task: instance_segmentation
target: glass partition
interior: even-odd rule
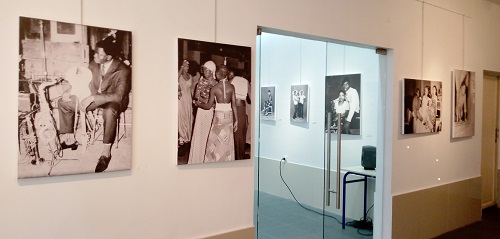
[[[257,238],[372,238],[373,198],[375,183],[372,176],[366,180],[366,195],[363,182],[346,184],[346,204],[342,199],[343,176],[347,173],[344,169],[361,166],[362,146],[382,147],[377,139],[384,132],[379,126],[381,108],[378,103],[380,99],[381,77],[380,57],[373,48],[348,45],[331,41],[309,39],[264,32],[257,37],[257,69],[255,115],[256,194],[256,211]],[[342,206],[344,206],[346,220],[345,229],[342,229]],[[352,174],[347,180],[364,180],[363,176]],[[328,113],[332,116],[329,122]]]

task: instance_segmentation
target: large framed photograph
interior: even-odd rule
[[[349,74],[347,75],[334,75],[325,77],[325,133],[329,130],[333,133],[341,132],[341,134],[361,135],[361,111],[360,107],[361,91],[361,74]],[[329,123],[328,121],[328,115],[331,115]]]
[[[403,134],[427,133],[438,132],[442,130],[441,110],[442,102],[442,82],[438,81],[434,81],[413,79],[404,79],[403,86],[403,125]]]
[[[453,99],[452,114],[453,119],[452,126],[452,138],[469,137],[474,136],[475,112],[475,72],[460,70],[454,70],[452,74],[452,101]]]
[[[290,104],[290,121],[295,122],[308,122],[308,110],[309,94],[308,85],[291,85]]]
[[[276,106],[275,99],[276,87],[274,86],[268,86],[264,87],[261,87],[260,98],[260,119],[263,120],[276,120]]]
[[[131,168],[132,152],[132,96],[131,92],[132,36],[130,31],[81,25],[56,21],[24,17],[20,17],[19,47],[18,130],[19,155],[18,160],[18,178],[36,177],[127,170]]]
[[[178,39],[178,138],[177,142],[178,154],[178,165],[229,161],[250,159],[251,138],[249,129],[251,119],[250,115],[251,63],[251,47],[216,43],[185,39]]]

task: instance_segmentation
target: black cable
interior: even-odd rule
[[[280,176],[282,181],[288,189],[294,199],[298,204],[298,205],[304,209],[309,211],[323,216],[327,216],[327,217],[335,219],[339,224],[342,224],[337,218],[320,212],[318,212],[312,209],[310,209],[302,205],[296,198],[291,189],[285,181],[282,175],[282,161],[286,161],[285,160],[283,157],[280,161]]]
[[[285,185],[291,194],[293,198],[298,204],[301,207],[306,210],[317,214],[320,215],[335,219],[336,222],[337,220],[337,223],[342,224],[336,217],[325,214],[306,207],[301,204],[296,198],[291,189],[286,182],[283,177],[282,172],[282,162],[287,160],[284,159],[286,158],[282,158],[280,161],[280,177],[282,181]],[[364,230],[369,231],[373,231],[373,229],[368,229],[358,228],[357,231],[358,234],[364,236],[373,236],[373,233],[369,234],[365,234],[360,231]],[[368,213],[374,206],[373,204],[367,211],[364,217],[360,218],[360,221],[368,221],[368,217],[366,218],[365,218]],[[353,221],[349,222],[345,222],[347,223],[345,225],[353,227],[355,222],[360,222],[358,221]],[[371,217],[369,221],[370,222],[372,222]]]
[[[374,206],[374,204],[372,204],[372,205],[366,212],[365,216],[361,218],[360,219],[359,221],[355,221],[349,222],[350,226],[358,228],[357,231],[358,234],[365,236],[373,236],[373,227],[373,223],[372,218],[371,218],[367,216],[369,212]],[[363,230],[372,232],[372,233],[368,234],[362,233],[361,231]],[[363,222],[365,225],[359,226],[361,225],[357,225]],[[369,227],[365,223],[369,223],[370,226]],[[368,227],[368,228],[364,228],[364,227]]]
[[[374,204],[372,204],[372,206],[367,210],[366,214],[368,214],[370,210],[374,207]]]

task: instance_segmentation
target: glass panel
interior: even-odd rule
[[[337,125],[337,132],[333,132],[331,141],[326,140],[326,112],[336,113],[336,107],[332,107],[342,89],[351,92],[355,88],[358,93],[359,107],[351,106],[357,113],[352,115],[346,114],[346,120],[350,125],[341,138],[342,167],[360,166],[361,162],[361,150],[363,146],[370,145],[377,146],[379,115],[380,107],[374,103],[379,101],[380,77],[379,56],[371,49],[268,33],[263,32],[257,39],[257,70],[255,115],[257,143],[256,152],[256,214],[257,238],[371,238],[371,231],[348,226],[342,230],[342,209],[336,209],[337,176],[337,133],[346,124]],[[353,219],[364,218],[363,183],[354,183],[347,186],[346,220],[350,226]],[[326,143],[331,143],[331,173],[330,184],[331,206],[325,206],[325,183]],[[367,206],[373,205],[374,179],[368,180]],[[348,75],[351,90],[344,88],[344,75]],[[373,210],[368,210],[368,217],[373,218]],[[350,179],[360,179],[356,176],[349,176]],[[329,84],[329,80],[340,81]]]
[[[260,104],[257,111],[260,117],[256,122],[260,122],[259,128],[258,175],[258,193],[259,197],[258,224],[257,234],[258,238],[323,238],[324,173],[323,118],[317,115],[323,111],[314,111],[315,105],[321,104],[322,87],[311,87],[315,80],[324,78],[325,68],[324,60],[326,55],[324,42],[314,41],[285,36],[263,33],[260,37],[260,93]],[[265,108],[272,105],[272,109]]]
[[[371,49],[329,42],[327,46],[327,67],[325,80],[324,109],[326,119],[327,113],[332,113],[332,126],[329,130],[332,134],[331,139],[332,175],[337,174],[337,162],[339,149],[341,161],[340,165],[341,171],[340,180],[332,176],[331,181],[332,188],[336,189],[337,182],[340,181],[341,195],[340,200],[340,208],[337,209],[335,203],[325,209],[325,238],[335,238],[335,235],[351,235],[347,238],[371,238],[372,232],[371,226],[373,215],[373,196],[375,181],[371,177],[367,177],[367,193],[364,192],[364,181],[349,183],[352,180],[361,180],[365,178],[358,175],[351,174],[345,179],[346,183],[344,187],[344,177],[348,169],[355,167],[362,169],[361,164],[361,159],[363,148],[367,150],[377,146],[379,113],[382,108],[378,107],[380,83],[380,75],[379,56]],[[342,209],[345,205],[345,229],[339,229],[338,225],[342,223]],[[338,133],[341,133],[341,141],[339,145]],[[367,171],[366,174],[375,174],[375,171]],[[331,201],[336,203],[336,198]],[[327,126],[324,132],[328,132]],[[346,192],[342,191],[345,186]]]

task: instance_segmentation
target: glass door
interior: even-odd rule
[[[323,238],[324,184],[324,166],[323,117],[318,118],[314,109],[319,102],[317,96],[321,95],[321,87],[314,86],[313,81],[317,77],[324,78],[324,63],[320,63],[325,59],[324,42],[310,41],[304,39],[268,33],[262,33],[258,39],[258,74],[259,80],[256,95],[259,100],[257,110],[257,138],[259,138],[257,156],[258,183],[257,238]],[[306,69],[303,65],[313,61],[319,62],[312,68]]]
[[[257,71],[255,115],[256,155],[256,217],[257,238],[371,238],[371,231],[352,227],[351,221],[366,217],[364,211],[368,211],[367,215],[373,215],[373,210],[363,210],[364,198],[364,183],[354,183],[348,186],[347,203],[343,203],[342,192],[344,171],[339,169],[360,165],[362,146],[377,144],[377,109],[371,109],[370,102],[378,102],[378,78],[378,57],[373,50],[316,40],[263,32],[257,38]],[[367,203],[370,207],[373,203],[374,182],[367,182]],[[346,228],[342,228],[342,215],[346,216]],[[352,180],[360,177],[351,174]],[[345,214],[341,207],[345,204]],[[374,61],[361,64],[364,61]],[[345,78],[350,80],[345,84]]]

